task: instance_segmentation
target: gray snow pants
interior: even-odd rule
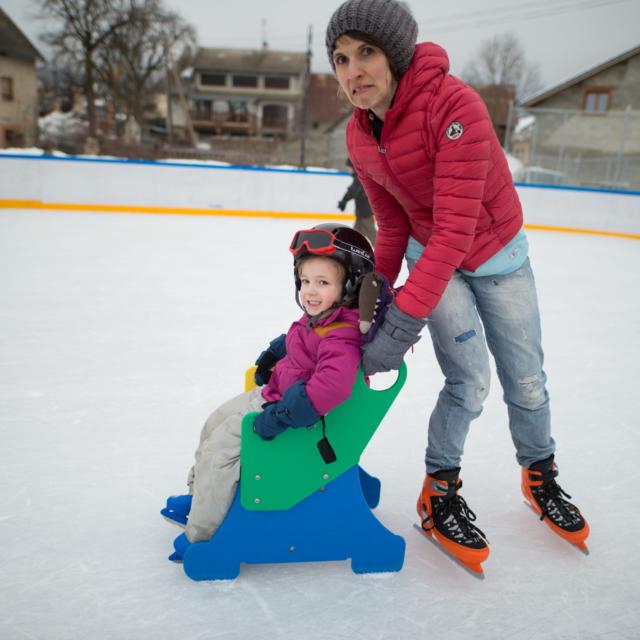
[[[251,391],[243,393],[224,403],[209,416],[201,432],[199,446],[195,454],[195,464],[189,472],[188,478],[189,492],[193,495],[192,504],[185,533],[190,543],[209,540],[222,523],[232,503],[238,484],[240,472],[241,426],[243,417],[249,412],[260,411],[265,401],[261,395],[261,389],[258,387]]]

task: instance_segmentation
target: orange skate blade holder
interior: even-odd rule
[[[590,531],[589,524],[585,521],[585,526],[583,530],[573,533],[568,533],[553,524],[547,516],[543,520],[545,523],[557,536],[573,545],[585,555],[590,555],[590,552],[585,542],[589,535]],[[541,513],[530,501],[526,496],[523,503],[539,517]]]
[[[482,580],[486,578],[481,564],[488,556],[488,548],[487,550],[487,554],[483,560],[474,562],[472,561],[466,561],[457,556],[443,545],[437,535],[434,535],[433,530],[425,530],[419,524],[414,524],[414,528],[425,538],[431,542],[439,551],[448,557],[473,577]]]

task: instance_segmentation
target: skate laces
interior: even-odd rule
[[[555,479],[558,474],[557,469],[553,468],[546,472],[543,472],[536,476],[536,480],[542,483],[537,486],[531,486],[531,491],[536,498],[541,509],[540,521],[546,516],[554,522],[558,524],[574,524],[580,522],[582,518],[578,510],[572,503],[568,502],[565,498],[571,499],[571,495],[565,492],[559,485]]]
[[[488,541],[484,532],[473,523],[476,519],[476,515],[468,505],[463,497],[456,493],[462,486],[463,481],[459,480],[455,483],[448,483],[447,494],[433,500],[433,516],[426,516],[423,522],[423,527],[431,519],[437,518],[447,529],[451,536],[458,541],[463,540],[473,542],[481,540]]]

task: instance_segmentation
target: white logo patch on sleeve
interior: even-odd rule
[[[464,132],[464,128],[461,122],[457,121],[453,121],[447,128],[445,133],[448,139],[453,140],[457,140],[462,136]]]

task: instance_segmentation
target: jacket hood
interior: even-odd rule
[[[389,120],[394,120],[401,116],[410,102],[418,93],[429,89],[433,92],[437,89],[449,72],[449,59],[445,50],[439,45],[429,42],[417,44],[410,66],[400,79],[391,108],[386,112],[385,123]],[[356,108],[354,112],[354,117],[367,131],[369,127],[367,110]]]

